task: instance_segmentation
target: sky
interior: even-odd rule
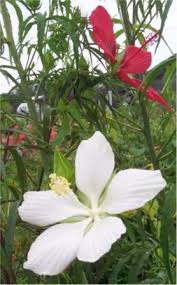
[[[93,10],[99,5],[104,6],[108,11],[112,17],[118,17],[118,12],[115,0],[71,0],[73,6],[79,6],[81,10],[82,16],[89,16],[92,10]],[[177,21],[174,20],[177,14],[177,1],[173,0],[172,6],[171,6],[163,33],[163,36],[173,52],[173,53],[177,53],[177,38],[176,34],[177,26]],[[150,46],[148,50],[152,52],[152,57],[153,59],[151,67],[155,66],[157,64],[172,55],[172,54],[166,45],[162,40],[155,54],[155,50],[154,46]],[[12,21],[14,36],[17,43],[18,27],[18,21],[13,8],[9,4],[8,7]],[[7,82],[6,78],[0,73],[0,94],[8,92],[13,86],[13,82]],[[29,34],[27,38],[31,43],[36,41],[36,29],[34,28]],[[152,21],[152,26],[159,30],[160,27],[160,20],[156,18]],[[40,10],[42,12],[46,11],[48,6],[48,0],[42,0],[42,6]],[[26,62],[27,54],[24,52],[21,57],[21,60],[24,67]],[[35,66],[36,70],[41,70],[41,65],[37,58],[35,60]],[[9,59],[8,49],[6,47],[3,57]],[[27,11],[23,7],[22,13],[23,11],[24,18],[29,15]],[[0,65],[4,64],[8,64],[7,60],[0,59]],[[0,16],[0,22],[2,19],[0,14]],[[12,73],[14,76],[15,74],[13,71]]]

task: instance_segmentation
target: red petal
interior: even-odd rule
[[[32,124],[28,124],[27,127],[27,129],[32,130],[33,128]]]
[[[152,58],[151,57],[151,53],[146,51],[141,48],[136,47],[133,45],[131,45],[126,47],[124,57],[121,64],[120,69],[122,71],[126,73],[134,74],[139,73],[143,73],[150,67]]]
[[[8,142],[8,146],[16,145],[16,141],[13,136],[12,134],[11,136],[9,136]],[[7,143],[7,142],[6,141],[6,143]]]
[[[174,109],[160,96],[156,90],[151,87],[150,87],[146,90],[146,94],[145,94],[148,100],[150,100],[155,101],[159,103],[165,107],[169,110],[174,112]],[[142,81],[137,79],[131,78],[126,74],[120,71],[120,72],[117,73],[119,79],[128,84],[139,90],[142,90],[142,93],[145,86],[143,86],[143,82]]]
[[[19,140],[23,141],[24,139],[25,141],[26,137],[24,133],[20,133],[19,136]]]
[[[125,73],[121,70],[121,72],[120,70],[117,74],[119,79],[124,82],[132,86],[137,89],[139,88],[142,82],[142,81],[137,79],[131,78]]]
[[[19,144],[26,139],[26,137],[24,133],[20,133],[17,138],[16,140],[16,144]]]
[[[94,40],[101,49],[103,49],[106,59],[113,63],[115,62],[116,52],[116,42],[113,30],[113,25],[112,20],[110,16],[105,8],[101,6],[98,6],[92,13],[89,19],[91,24],[93,28],[93,38]]]
[[[6,136],[5,135],[2,139],[2,144],[6,145],[6,143],[9,147],[10,146],[16,145],[16,140],[15,140],[13,135],[8,136],[10,137]]]
[[[158,102],[165,107],[171,111],[174,112],[174,109],[163,99],[164,98],[160,96],[156,90],[151,87],[146,91],[146,95],[149,100],[156,101]]]
[[[18,129],[20,127],[16,124],[10,127],[10,128],[14,129]]]

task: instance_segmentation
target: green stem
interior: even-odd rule
[[[143,120],[144,128],[144,133],[148,147],[149,151],[149,154],[151,158],[151,160],[153,164],[154,169],[159,169],[159,162],[155,153],[151,132],[150,126],[149,119],[145,104],[144,99],[144,94],[143,94],[139,92],[139,99],[141,110]]]

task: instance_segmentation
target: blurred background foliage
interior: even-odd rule
[[[100,130],[108,139],[114,150],[118,170],[129,168],[139,168],[152,169],[156,167],[150,155],[142,111],[137,92],[111,75],[105,63],[103,54],[91,40],[91,30],[87,18],[82,16],[79,8],[72,8],[69,0],[48,0],[49,5],[48,12],[40,13],[41,1],[35,0],[1,0],[1,9],[3,21],[0,25],[0,49],[2,58],[4,49],[9,49],[11,58],[7,65],[0,65],[0,71],[3,75],[14,83],[14,87],[6,94],[0,95],[1,113],[1,218],[1,284],[14,284],[76,284],[80,283],[87,284],[166,284],[175,284],[175,157],[175,115],[159,105],[144,99],[152,141],[152,146],[158,165],[167,181],[165,192],[160,194],[157,199],[145,205],[143,209],[122,214],[122,217],[128,229],[127,234],[113,246],[111,251],[99,261],[93,264],[76,261],[62,274],[52,277],[41,277],[23,269],[23,263],[32,242],[41,230],[23,223],[18,216],[17,210],[25,191],[48,189],[49,175],[53,170],[53,158],[55,147],[59,150],[61,161],[71,161],[74,169],[75,151],[80,141],[92,135],[95,130]],[[126,39],[124,44],[144,43],[144,31],[152,32],[156,31],[151,24],[154,17],[158,16],[161,20],[160,36],[155,44],[157,48],[163,37],[163,30],[172,0],[148,0],[146,6],[142,0],[116,0],[120,17],[114,20],[118,28],[115,34],[118,41],[120,35],[125,33]],[[175,55],[159,64],[144,75],[144,79],[148,85],[154,85],[171,106],[175,107],[175,76],[176,72]],[[13,31],[7,8],[8,4],[14,7],[19,23],[18,43],[14,42]],[[40,95],[46,97],[43,106],[43,117],[39,120],[36,113],[35,105]],[[27,35],[34,25],[37,31],[37,40],[34,44],[26,40]],[[16,113],[17,106],[23,102],[27,102],[29,111],[25,116]],[[19,143],[10,144],[6,138],[12,136],[17,138],[21,132],[27,138]],[[36,55],[43,66],[40,71],[34,71]],[[26,50],[28,55],[26,66],[21,62],[21,55]],[[53,127],[58,131],[55,140],[50,141],[50,134]],[[92,60],[96,59],[105,69],[104,73],[98,66],[94,66]],[[30,16],[23,18],[22,6],[29,11]],[[11,73],[12,68],[16,70],[19,76],[19,81]],[[112,92],[112,105],[109,100],[108,91]],[[128,13],[130,4],[133,8],[132,14]],[[32,130],[28,128],[29,123],[33,126]],[[14,130],[14,124],[19,126]]]

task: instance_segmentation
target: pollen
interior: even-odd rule
[[[71,191],[70,184],[67,180],[67,179],[61,176],[57,176],[55,173],[51,173],[53,174],[50,174],[49,179],[50,177],[50,181],[49,185],[51,189],[52,190],[58,194],[58,195],[62,195],[62,196],[66,194],[70,191]]]

